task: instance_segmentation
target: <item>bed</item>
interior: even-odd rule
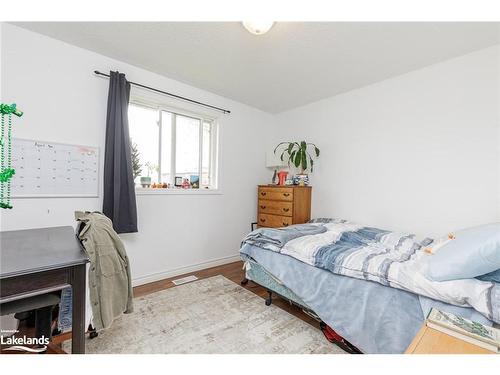
[[[483,315],[471,307],[461,307],[394,287],[369,280],[334,273],[329,270],[308,263],[298,256],[292,256],[267,245],[274,243],[268,239],[253,241],[257,238],[268,237],[270,233],[275,233],[276,229],[266,230],[261,228],[253,232],[243,241],[240,252],[246,266],[246,277],[292,302],[318,317],[364,353],[403,353],[419,330],[431,308],[435,307],[489,325],[494,324]],[[308,232],[311,227],[307,227],[306,234],[294,238],[310,236],[314,237],[315,233]],[[294,231],[290,226],[286,232]],[[265,303],[271,303],[269,298]]]

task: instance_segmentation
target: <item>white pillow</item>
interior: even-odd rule
[[[500,223],[496,223],[470,228],[456,232],[453,236],[441,241],[436,241],[435,245],[431,244],[426,251],[432,254],[424,260],[424,264],[423,271],[426,277],[434,281],[443,281],[472,278],[486,274],[500,269]]]

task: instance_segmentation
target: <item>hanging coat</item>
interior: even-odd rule
[[[75,212],[75,218],[83,223],[83,228],[78,235],[90,259],[89,279],[90,299],[93,317],[93,326],[98,331],[109,327],[115,319],[123,313],[131,313],[133,309],[133,293],[131,282],[130,264],[123,243],[113,228],[111,220],[99,212]]]

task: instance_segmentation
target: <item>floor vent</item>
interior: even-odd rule
[[[178,279],[172,281],[175,285],[179,285],[191,282],[198,280],[198,279],[196,276],[192,275],[186,277]]]

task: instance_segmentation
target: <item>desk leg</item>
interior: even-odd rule
[[[72,287],[72,354],[85,354],[85,315],[86,277],[86,265],[80,265],[73,267],[72,282],[71,281]]]

